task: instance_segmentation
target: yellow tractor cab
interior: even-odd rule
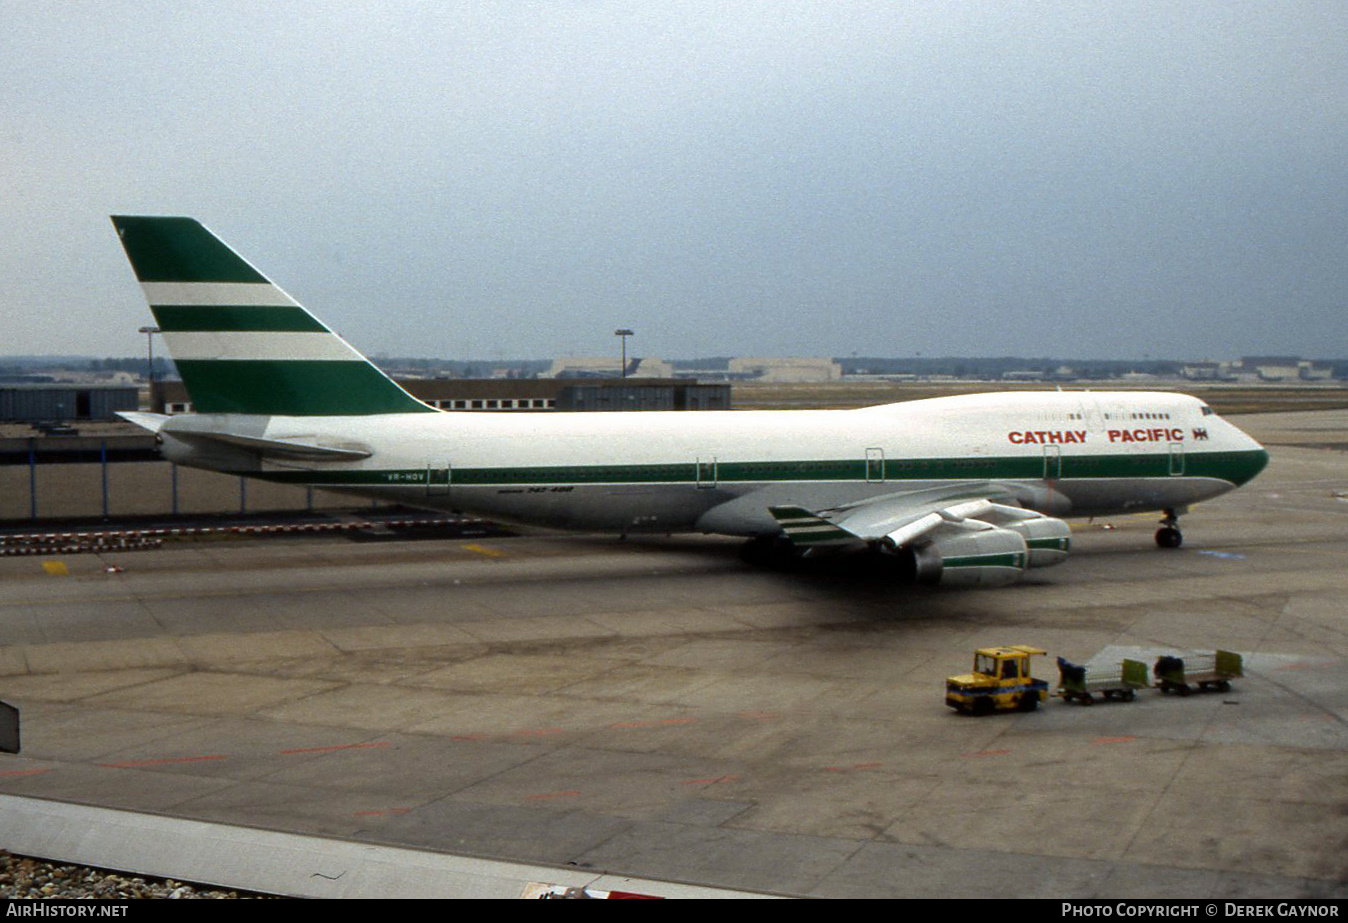
[[[961,713],[980,715],[1009,710],[1032,711],[1048,697],[1048,683],[1031,676],[1031,656],[1047,654],[1044,650],[1023,645],[981,648],[974,655],[973,673],[947,677],[945,703]]]

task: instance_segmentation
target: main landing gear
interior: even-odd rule
[[[1164,517],[1161,521],[1161,528],[1155,533],[1155,540],[1158,547],[1165,549],[1171,549],[1180,547],[1183,537],[1178,525],[1178,512],[1172,508],[1165,508]]]
[[[801,558],[794,545],[783,535],[764,535],[751,538],[741,547],[740,553],[741,559],[753,566],[786,570],[799,565]]]

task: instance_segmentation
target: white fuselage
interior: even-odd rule
[[[424,413],[334,417],[191,415],[170,418],[161,429],[166,456],[182,463],[286,482],[351,492],[426,508],[460,510],[492,518],[562,528],[632,532],[700,531],[742,535],[768,534],[778,529],[767,508],[792,504],[820,511],[892,493],[960,481],[996,484],[1028,508],[1059,517],[1182,507],[1220,494],[1252,478],[1268,460],[1260,445],[1191,396],[1150,392],[1005,392],[932,399],[852,410],[605,413]],[[347,448],[357,457],[329,460],[280,457],[191,438],[193,433],[233,435]]]

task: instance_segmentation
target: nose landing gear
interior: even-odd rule
[[[1155,540],[1158,547],[1165,549],[1172,549],[1180,547],[1183,537],[1178,525],[1179,512],[1172,508],[1165,508],[1164,517],[1160,522],[1162,527],[1155,533]]]

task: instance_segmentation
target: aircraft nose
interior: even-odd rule
[[[1250,446],[1248,450],[1237,453],[1238,457],[1232,465],[1232,482],[1237,486],[1241,486],[1253,479],[1268,465],[1270,458],[1269,452],[1253,439],[1246,436]]]

